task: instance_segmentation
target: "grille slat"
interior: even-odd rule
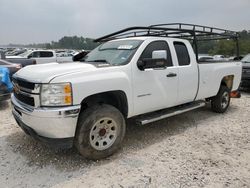
[[[16,79],[14,77],[13,81],[14,85],[14,92],[13,92],[15,97],[21,102],[27,105],[34,107],[35,105],[35,100],[34,96],[35,96],[32,92],[35,88],[35,83],[32,83],[27,81]]]
[[[35,106],[35,102],[33,97],[26,96],[22,94],[18,93],[20,94],[18,94],[14,92],[14,95],[17,99],[25,104],[32,106]]]
[[[13,82],[18,84],[20,87],[25,88],[30,90],[34,90],[35,88],[35,84],[33,83],[22,80],[17,79],[13,78]]]

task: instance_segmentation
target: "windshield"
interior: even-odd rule
[[[18,55],[18,56],[25,57],[26,57],[33,51],[29,50],[23,53]]]
[[[250,54],[249,54],[245,56],[241,61],[246,63],[250,63]]]
[[[140,45],[143,41],[141,40],[123,40],[119,41],[113,41],[107,42],[99,46],[92,51],[81,60],[79,61],[90,62],[95,62],[104,63],[112,65],[123,65],[128,63]]]

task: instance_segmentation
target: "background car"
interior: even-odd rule
[[[246,88],[250,88],[250,54],[248,54],[241,60],[242,62],[242,74],[241,87]]]
[[[0,59],[0,68],[4,67],[9,69],[9,73],[11,78],[12,76],[12,75],[22,68],[22,65],[21,64],[17,64],[6,61],[7,60]]]

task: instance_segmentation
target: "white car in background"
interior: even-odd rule
[[[48,63],[56,62],[60,63],[65,62],[69,62],[73,61],[72,58],[72,56],[62,57],[57,57],[56,52],[53,50],[29,50],[25,52],[24,53],[17,56],[6,56],[7,60],[9,58],[22,58],[35,59],[37,64],[41,64]]]
[[[219,61],[227,61],[230,60],[223,55],[214,55],[213,58],[214,60]]]
[[[199,62],[206,61],[213,61],[214,60],[213,56],[205,55],[200,55],[202,56],[198,56],[198,58]]]

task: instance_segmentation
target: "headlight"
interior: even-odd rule
[[[41,91],[41,106],[67,106],[72,105],[73,101],[72,96],[72,91],[71,84],[69,83],[61,83],[59,84],[42,84]]]

